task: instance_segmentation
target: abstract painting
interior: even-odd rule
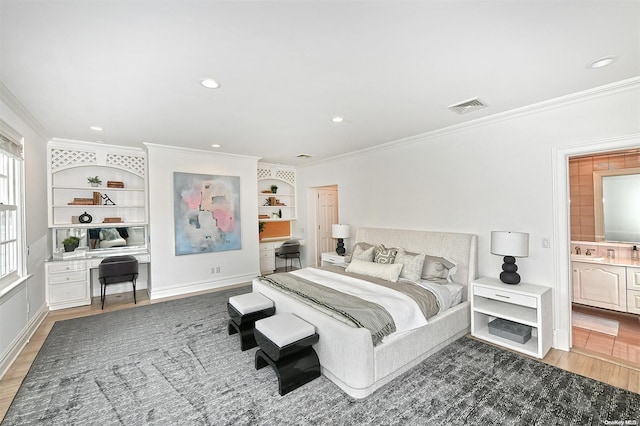
[[[197,174],[174,172],[174,219],[175,241],[175,255],[183,255],[241,249],[240,196],[240,176],[228,176]]]

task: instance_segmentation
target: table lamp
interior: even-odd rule
[[[349,238],[350,234],[350,226],[346,224],[332,224],[332,237],[338,239],[336,253],[342,256],[345,254],[344,241],[345,238]]]
[[[518,284],[520,281],[520,276],[517,272],[518,268],[515,262],[515,257],[528,257],[529,234],[527,233],[504,231],[491,231],[491,253],[504,256],[502,268],[503,272],[500,275],[500,279],[503,283],[510,284]]]

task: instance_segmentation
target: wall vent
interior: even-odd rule
[[[466,101],[464,101],[447,107],[451,110],[459,114],[465,114],[479,109],[486,108],[488,105],[480,99],[476,97]]]
[[[312,156],[313,155],[305,154],[300,154],[296,156],[298,157],[296,158],[311,158]]]

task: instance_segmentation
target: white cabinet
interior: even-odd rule
[[[258,199],[259,221],[269,221],[292,220],[296,219],[296,198],[295,189],[296,175],[294,169],[285,166],[259,163],[257,172],[258,184]],[[272,192],[272,187],[277,187],[276,192]]]
[[[640,268],[634,267],[626,267],[627,291],[627,312],[638,314],[640,314]]]
[[[57,139],[52,139],[48,145],[48,186],[49,210],[48,214],[50,227],[67,227],[74,223],[74,219],[87,213],[91,218],[91,223],[75,224],[75,226],[94,226],[98,223],[108,226],[130,226],[147,224],[146,167],[146,153],[141,149]],[[92,187],[87,178],[97,176],[103,181],[99,187]],[[111,187],[107,186],[108,181],[112,182]]]
[[[551,288],[532,284],[522,283],[515,285],[508,285],[494,278],[481,278],[471,282],[471,334],[476,337],[537,358],[543,358],[552,345],[552,309]],[[489,333],[489,323],[497,318],[503,319],[532,327],[532,337],[524,344]]]
[[[87,260],[77,260],[75,261],[55,261],[46,263],[46,275],[47,291],[46,296],[48,305],[51,310],[61,309],[91,304],[90,283],[90,271]]]
[[[573,302],[581,304],[625,312],[627,311],[626,268],[622,266],[606,265],[596,263],[576,262],[572,262],[573,278]]]
[[[272,273],[276,270],[275,259],[275,254],[276,244],[272,242],[259,243],[260,251],[260,270],[263,274],[268,273]]]

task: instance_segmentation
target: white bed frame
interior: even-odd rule
[[[253,290],[259,292],[274,301],[277,313],[292,313],[315,326],[320,338],[314,348],[319,357],[323,374],[353,398],[364,398],[441,349],[469,332],[470,326],[470,309],[468,299],[468,283],[476,278],[477,262],[477,236],[472,234],[372,228],[359,228],[355,242],[365,242],[376,245],[383,244],[388,247],[402,247],[408,251],[448,257],[456,261],[458,268],[453,280],[467,288],[463,293],[463,302],[429,320],[426,326],[387,338],[384,343],[374,347],[369,330],[350,326],[326,315],[308,305],[264,284],[257,279],[253,281]]]

